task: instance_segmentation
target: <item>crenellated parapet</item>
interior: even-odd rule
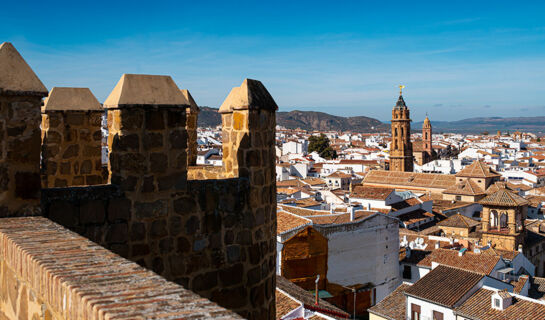
[[[54,87],[46,99],[42,108],[42,121],[41,125],[42,135],[42,184],[44,188],[92,185],[104,183],[102,176],[102,125],[103,109],[101,105],[88,88],[78,88]]]
[[[40,108],[43,97],[47,96],[47,90],[30,67],[16,50],[10,42],[0,44],[0,217],[36,215],[40,210],[40,123],[41,119]]]
[[[68,273],[74,272],[74,282],[60,280],[40,286],[26,286],[27,293],[33,290],[54,318],[79,318],[83,309],[105,316],[109,311],[78,295],[78,276],[94,282],[70,268],[70,260],[91,270],[93,266],[85,247],[99,256],[106,272],[104,279],[113,278],[127,266],[139,274],[155,273],[160,285],[152,288],[157,295],[164,288],[184,295],[190,305],[196,298],[167,280],[175,282],[205,298],[233,311],[247,319],[274,319],[275,313],[276,196],[274,135],[276,103],[261,82],[248,79],[230,93],[221,108],[223,123],[223,167],[192,166],[197,147],[196,136],[198,107],[188,91],[179,89],[170,76],[124,74],[101,107],[88,89],[54,88],[43,106],[41,122],[40,104],[47,91],[32,72],[18,90],[5,84],[4,70],[12,72],[16,81],[20,72],[32,71],[8,43],[0,48],[0,132],[2,136],[0,159],[0,216],[44,215],[34,220],[0,220],[0,242],[3,232],[27,246],[25,259],[37,253],[39,240],[44,250],[68,250],[64,245],[81,246],[69,257],[58,253],[56,263]],[[100,161],[101,117],[104,109],[107,115],[108,131],[108,182],[95,179]],[[189,310],[175,300],[164,300],[175,315],[210,318],[232,316],[224,310],[201,314],[199,309]],[[165,304],[143,300],[142,317],[165,314]],[[65,291],[76,304],[73,309],[59,308],[58,296],[45,296],[57,290]],[[3,242],[0,246],[0,262],[9,269],[10,275],[28,267],[18,265],[22,260],[6,261]],[[113,289],[106,280],[91,287],[97,290],[127,290],[132,281],[130,276]],[[40,281],[49,270],[38,264],[30,266],[38,278],[26,279],[27,275],[13,274],[20,281]],[[16,72],[11,70],[13,62],[5,64],[5,56],[20,58]],[[25,301],[24,292],[9,294],[9,301]],[[84,244],[82,238],[57,226],[53,221],[88,239]],[[44,188],[40,190],[40,155]],[[40,121],[42,126],[43,143],[40,147]],[[137,263],[131,264],[111,252]],[[29,237],[18,237],[17,230]],[[68,234],[74,242],[65,241]]]

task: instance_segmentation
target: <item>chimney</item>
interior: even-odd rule
[[[458,251],[458,256],[461,257],[464,255],[467,250],[467,248],[463,248]]]
[[[351,206],[350,209],[350,221],[354,221],[355,219],[355,213],[356,209],[355,206]]]
[[[520,244],[519,243],[518,250],[519,253],[523,253],[523,246],[524,245]]]
[[[441,242],[437,241],[435,243],[435,249],[439,249],[440,247],[440,243]]]
[[[319,283],[320,275],[318,274],[316,279],[315,282],[315,305],[319,305]]]

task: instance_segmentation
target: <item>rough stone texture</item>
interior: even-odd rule
[[[70,187],[71,182],[65,177],[74,172],[89,171],[88,162],[74,160],[92,154],[88,142],[44,150],[44,173],[55,177],[53,185],[66,187],[42,189],[42,212],[44,216],[170,280],[175,282],[250,319],[271,319],[275,317],[275,249],[276,219],[274,145],[275,107],[259,108],[262,102],[270,98],[266,92],[256,93],[244,87],[242,91],[252,97],[251,107],[233,105],[229,112],[224,112],[224,163],[230,164],[224,168],[198,167],[188,168],[187,106],[172,104],[108,105],[109,185]],[[33,214],[39,214],[38,201],[40,187],[39,168],[39,97],[25,105],[33,108],[13,108],[7,97],[1,96],[0,130],[2,149],[0,168],[0,208],[13,203],[7,195],[12,192],[26,199],[19,204],[34,204]],[[66,113],[47,117],[44,127],[48,145],[79,139],[81,135],[73,129],[61,132],[53,129],[64,125],[81,126],[90,121],[86,115]],[[32,220],[36,229],[25,227],[26,239],[30,244],[55,238],[56,229],[43,238],[40,224],[47,220]],[[47,294],[52,295],[63,286],[61,276],[53,277],[55,281],[38,287],[33,284],[29,286],[41,298],[39,290],[49,290]],[[77,263],[81,247],[71,242],[58,240],[57,249],[71,253]],[[50,319],[59,311],[59,297],[43,296],[40,301],[51,306]],[[29,266],[41,281],[51,275],[42,269],[52,265],[45,263]],[[169,304],[160,301],[138,308],[143,312],[150,310],[171,310]],[[34,131],[36,148],[29,148],[20,140]],[[7,262],[9,269],[17,273],[26,266],[21,257],[17,262],[24,265],[13,265],[15,260]],[[18,291],[16,301],[24,301],[31,291]],[[62,290],[65,294],[79,286],[72,283]],[[81,273],[67,271],[62,275],[80,277]],[[0,222],[0,231],[12,221],[8,219]],[[114,254],[109,252],[112,266],[117,266]],[[93,312],[98,312],[105,302],[94,305]],[[121,99],[125,99],[122,88],[116,91]],[[6,208],[0,215],[15,215]],[[123,277],[116,285],[128,284]],[[24,110],[28,116],[13,115]],[[20,170],[29,164],[34,170]],[[71,301],[79,301],[77,296],[70,296]],[[182,318],[191,318],[194,313],[188,313]],[[253,80],[251,88],[260,87]],[[17,226],[5,230],[16,232]],[[25,309],[18,306],[13,313]],[[93,247],[93,257],[98,249]]]
[[[192,166],[188,168],[188,180],[195,180],[216,179],[220,179],[224,178],[223,168],[215,166],[208,165],[204,166],[200,165],[201,166]]]
[[[76,186],[96,184],[100,184],[104,182],[102,177],[101,146],[102,135],[101,131],[102,111],[82,111],[68,110],[66,111],[47,111],[42,114],[42,160],[41,169],[42,187],[46,188]]]
[[[0,319],[149,319],[153,318],[170,319],[241,319],[238,315],[200,297],[194,293],[118,256],[86,239],[42,217],[31,217],[27,218],[3,218],[0,227]]]
[[[39,214],[40,184],[40,107],[42,95],[9,94],[0,90],[0,218],[14,216],[25,216]]]
[[[187,123],[186,128],[188,136],[188,166],[195,166],[197,159],[197,126],[198,114],[193,111],[193,113],[188,107],[187,116]]]

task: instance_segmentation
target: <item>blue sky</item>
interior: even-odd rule
[[[189,89],[199,105],[219,106],[233,86],[238,86],[245,77],[262,80],[282,110],[314,110],[346,116],[365,115],[387,121],[391,116],[391,109],[397,99],[397,84],[406,84],[404,96],[415,121],[420,121],[428,113],[433,120],[454,120],[478,116],[545,116],[545,18],[545,2],[481,1],[357,1],[228,1],[224,2],[204,1],[130,1],[18,1],[4,1],[0,15],[0,41],[12,42],[49,89],[55,86],[90,87],[101,102],[105,99],[123,73],[169,74],[181,88]]]

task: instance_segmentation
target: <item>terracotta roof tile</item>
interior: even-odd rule
[[[484,192],[473,180],[468,179],[464,181],[451,186],[451,187],[447,188],[443,193],[460,195],[471,195],[469,196],[481,195],[485,194],[485,190]]]
[[[461,228],[471,228],[476,226],[480,224],[480,222],[472,219],[460,214],[456,214],[452,216],[451,216],[445,220],[442,221],[438,223],[438,226],[450,227]]]
[[[406,311],[406,299],[404,294],[406,290],[411,286],[407,284],[402,284],[385,298],[373,307],[369,308],[369,312],[391,320],[404,320]]]
[[[485,205],[506,206],[513,207],[520,206],[528,204],[528,201],[522,197],[506,189],[501,189],[493,193],[480,200],[479,203]]]
[[[432,188],[441,188],[445,189],[455,184],[457,178],[453,175],[426,173],[402,172],[378,170],[371,170],[366,176],[363,181],[364,184],[376,184],[385,185],[383,184],[397,185],[409,187]]]
[[[373,199],[376,200],[385,200],[391,193],[395,191],[395,189],[391,188],[378,187],[362,186],[357,186],[353,188],[353,192],[350,195],[351,198]]]
[[[300,217],[300,216],[283,211],[277,211],[277,234],[280,234],[298,227],[304,225],[311,224],[311,220],[304,218]]]
[[[545,319],[545,305],[540,303],[527,300],[516,297],[513,297],[512,304],[503,310],[492,309],[491,298],[495,291],[481,288],[472,295],[456,309],[456,313],[467,318],[485,320],[502,320],[507,319],[528,320]]]
[[[450,308],[456,305],[464,295],[476,285],[484,276],[481,274],[441,265],[432,270],[406,290],[406,294],[412,296],[434,303]]]
[[[496,171],[490,168],[490,167],[480,160],[476,160],[470,165],[466,167],[456,174],[456,177],[464,177],[483,178],[496,177],[500,176]]]
[[[479,254],[467,251],[460,257],[458,250],[444,249],[440,248],[432,251],[432,253],[424,260],[417,265],[422,266],[431,266],[431,261],[443,265],[463,269],[476,273],[489,275],[500,259],[499,255]]]
[[[279,320],[286,314],[300,306],[302,305],[279,290],[277,289],[275,290],[276,304],[276,319]]]
[[[322,299],[319,299],[319,304],[317,307],[315,304],[315,297],[311,293],[296,285],[287,279],[281,276],[276,276],[276,284],[277,288],[285,292],[295,299],[303,304],[306,308],[311,307],[315,307],[321,310],[315,310],[317,311],[333,317],[337,319],[347,319],[350,315],[337,307],[326,301]]]

